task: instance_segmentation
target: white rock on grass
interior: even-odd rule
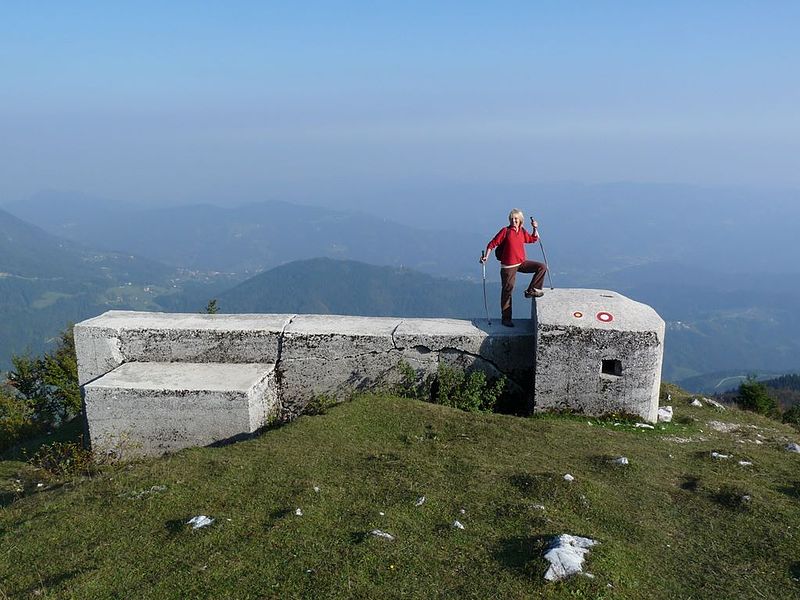
[[[415,502],[415,507],[419,507],[423,505],[425,503],[426,499],[426,497],[424,496],[420,496]]]
[[[753,465],[752,461],[741,460],[737,463],[741,466],[751,466]]]
[[[303,516],[304,513],[303,513],[302,509],[298,507],[294,512],[295,515],[298,516]]]
[[[186,524],[191,525],[193,530],[205,527],[211,525],[214,521],[214,519],[204,515],[199,515],[190,519]]]
[[[565,481],[570,482],[574,481],[575,477],[568,473],[564,475],[563,478]]]
[[[544,555],[545,559],[551,564],[544,576],[547,581],[557,581],[582,572],[586,554],[588,553],[590,548],[600,542],[588,538],[563,534],[553,539]]]
[[[387,532],[383,531],[379,529],[375,529],[370,531],[370,535],[382,539],[389,541],[394,541],[395,537],[391,534]]]
[[[796,443],[789,443],[786,447],[785,449],[790,452],[795,453],[800,453],[800,444]]]
[[[454,521],[452,524],[453,527],[457,529],[464,530],[465,528],[465,526],[458,520],[454,520]]]
[[[730,433],[738,430],[741,427],[737,424],[733,423],[727,423],[719,421],[712,420],[707,423],[708,426],[716,431],[726,433]]]
[[[671,422],[673,417],[673,410],[672,406],[662,406],[664,407],[659,407],[658,412],[658,416],[657,418],[658,422]]]
[[[690,406],[697,407],[703,407],[703,405],[700,400],[699,400],[695,398],[690,402]]]
[[[723,454],[715,451],[711,451],[711,457],[715,459],[722,460],[730,458],[730,455]]]
[[[717,409],[722,411],[726,410],[726,407],[721,403],[715,400],[707,398],[704,397],[703,400],[709,405]]]
[[[621,456],[620,457],[613,459],[612,462],[617,465],[628,465],[629,461],[627,457]]]
[[[654,429],[656,428],[652,425],[645,423],[635,423],[634,427],[642,429]]]

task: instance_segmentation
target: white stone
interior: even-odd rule
[[[426,499],[426,497],[424,496],[419,496],[415,502],[415,507],[418,507],[425,503]]]
[[[544,555],[545,559],[551,563],[543,578],[549,581],[557,581],[582,572],[585,557],[591,547],[599,543],[589,538],[563,534],[553,539]]]
[[[451,525],[455,528],[463,530],[466,527],[458,520],[454,520],[453,524]]]
[[[790,443],[786,446],[786,450],[793,453],[800,453],[800,444],[796,443]]]
[[[711,457],[715,459],[722,460],[730,458],[730,455],[723,454],[715,451],[712,451],[710,455],[711,455]]]
[[[667,423],[672,421],[673,417],[673,410],[672,406],[662,406],[664,407],[659,407],[658,412],[658,422],[665,422]]]
[[[694,399],[690,402],[690,406],[697,407],[701,407],[703,406],[699,399]]]
[[[570,482],[574,481],[576,479],[570,474],[568,473],[563,476],[563,478],[564,480]]]
[[[370,531],[370,535],[384,540],[391,541],[395,540],[395,536],[387,532],[383,531],[379,529],[375,529]]]
[[[656,428],[652,425],[644,423],[636,423],[633,427],[644,429],[654,429]]]
[[[629,461],[627,457],[622,456],[617,458],[612,461],[614,464],[621,465],[628,465]]]
[[[302,509],[298,507],[294,512],[295,515],[298,516],[303,516],[304,513],[303,513]]]
[[[737,430],[741,427],[737,424],[733,423],[728,423],[717,421],[709,421],[707,424],[709,427],[717,431],[725,433],[729,433]]]
[[[205,527],[211,525],[215,521],[214,519],[204,515],[199,515],[190,519],[186,524],[188,525],[192,525],[192,529],[197,529]]]
[[[752,466],[753,464],[751,461],[741,460],[737,463],[741,466]]]
[[[722,411],[726,410],[726,407],[721,403],[715,400],[707,398],[703,398],[704,401],[709,405],[717,409]]]

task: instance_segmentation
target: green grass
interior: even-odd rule
[[[782,449],[793,431],[777,423],[736,410],[722,412],[678,406],[675,413],[683,422],[652,431],[595,419],[550,416],[531,418],[475,414],[393,397],[361,397],[321,415],[304,417],[252,440],[220,448],[191,449],[165,458],[103,468],[93,478],[52,482],[23,462],[0,461],[0,484],[5,506],[0,510],[0,598],[574,598],[787,598],[800,596],[800,459]],[[562,583],[545,583],[543,551],[549,537],[565,532],[599,539],[585,566],[595,579],[579,576]],[[741,433],[717,433],[706,424],[712,420],[743,424]],[[215,518],[212,526],[194,532],[184,523],[199,513]],[[393,543],[368,535],[376,527],[397,536]],[[611,457],[628,456],[629,467],[611,465]],[[710,451],[734,454],[730,460],[712,460]],[[739,467],[738,459],[753,460],[753,467]],[[456,518],[465,525],[464,531],[451,527]],[[576,476],[572,484],[562,480],[565,472]],[[426,502],[417,508],[414,501],[424,494]]]

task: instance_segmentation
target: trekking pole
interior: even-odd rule
[[[552,278],[544,247],[542,241],[540,234],[538,240],[542,253],[544,262],[547,269],[547,276],[550,282],[550,289],[553,290]],[[531,217],[531,221],[533,222],[533,217]]]
[[[483,279],[483,294],[485,310],[488,323],[491,327],[491,321],[489,315],[487,299],[486,288],[486,266],[485,262],[486,254],[485,250],[482,250],[481,254],[481,258]]]

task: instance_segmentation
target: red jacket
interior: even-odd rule
[[[526,243],[534,243],[538,240],[538,236],[530,234],[521,226],[517,232],[510,225],[500,230],[489,243],[487,246],[487,253],[493,249],[497,248],[496,254],[502,264],[509,266],[518,265],[526,260],[524,245]]]

